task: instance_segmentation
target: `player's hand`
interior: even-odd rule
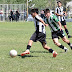
[[[63,30],[62,26],[61,28],[60,26],[60,31]]]
[[[45,26],[48,26],[48,24],[45,24]]]
[[[63,16],[65,15],[60,15]]]
[[[61,29],[64,30],[64,28]]]

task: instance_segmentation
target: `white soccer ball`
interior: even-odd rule
[[[12,57],[16,57],[17,55],[17,51],[15,50],[11,50],[10,53],[11,58]]]

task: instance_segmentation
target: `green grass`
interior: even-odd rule
[[[52,40],[50,39],[48,39],[50,37],[51,37],[50,33],[50,29],[48,27],[46,28],[47,36],[47,44],[49,46],[58,52],[58,56],[55,58],[52,57],[52,54],[42,48],[41,44],[39,42],[35,43],[33,43],[32,47],[30,51],[31,51],[30,55],[27,55],[23,57],[18,56],[14,58],[11,58],[9,55],[9,51],[13,49],[17,50],[18,54],[20,54],[24,51],[26,50],[26,46],[28,42],[28,41],[35,30],[33,22],[16,22],[18,23],[14,22],[13,23],[7,22],[0,22],[0,72],[72,72],[72,52],[69,46],[60,39],[59,42],[60,42],[65,46],[70,49],[69,50],[67,53],[64,53],[64,50],[60,49],[56,46],[54,44]],[[72,35],[72,23],[68,23],[67,26],[71,35]],[[72,39],[69,39],[71,43],[72,43]]]

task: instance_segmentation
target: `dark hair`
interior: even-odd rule
[[[61,1],[56,2],[59,3],[59,2],[62,3]]]
[[[38,8],[35,8],[30,10],[32,11],[30,12],[35,13],[35,11],[38,15]]]
[[[48,8],[44,10],[44,13],[50,13],[50,10]]]

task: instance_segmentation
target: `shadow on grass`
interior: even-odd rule
[[[27,55],[23,56],[19,55],[16,55],[22,58],[29,57],[39,57],[39,56]]]
[[[50,52],[44,51],[29,51],[32,53],[48,53]]]

